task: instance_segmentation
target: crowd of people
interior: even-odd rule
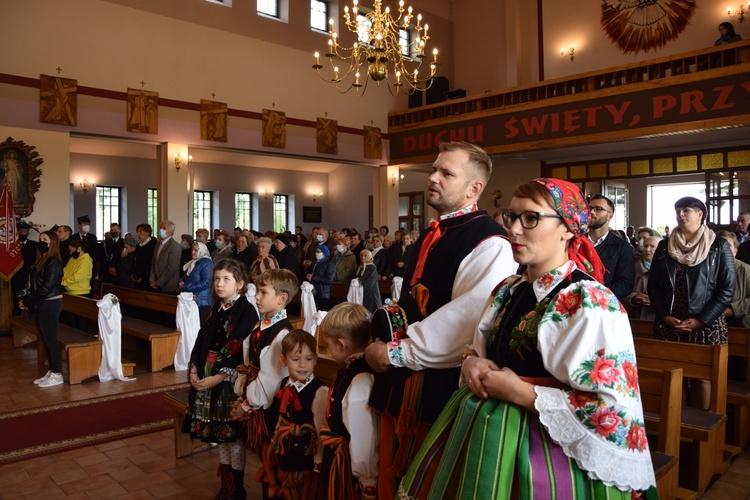
[[[245,442],[257,452],[263,465],[254,477],[263,483],[264,498],[470,498],[500,491],[502,497],[536,498],[574,494],[582,487],[597,497],[630,498],[632,492],[652,492],[655,485],[637,379],[634,345],[628,316],[654,320],[654,337],[670,341],[711,344],[727,342],[727,323],[749,321],[750,266],[742,261],[743,249],[750,255],[749,214],[739,214],[736,233],[709,229],[705,203],[689,196],[675,202],[676,227],[665,237],[646,227],[619,232],[609,227],[615,210],[612,201],[598,194],[587,200],[575,184],[542,177],[516,186],[509,207],[493,217],[477,205],[491,173],[492,163],[483,149],[468,143],[443,143],[430,175],[425,200],[439,215],[421,235],[382,226],[365,230],[314,228],[308,238],[298,226],[294,232],[215,231],[211,240],[207,228],[176,238],[174,223],[163,220],[155,238],[148,223],[136,226],[136,239],[113,224],[101,245],[92,237],[84,217],[74,238],[66,225],[41,234],[29,276],[29,294],[19,298],[20,309],[32,309],[48,350],[50,373],[34,382],[43,387],[61,383],[59,349],[51,334],[60,313],[62,292],[90,295],[92,276],[124,286],[167,293],[193,292],[201,315],[201,326],[188,369],[191,392],[184,430],[197,439],[218,444],[221,498],[244,498]],[[329,312],[317,331],[340,368],[331,391],[314,377],[318,341],[305,331],[294,329],[286,312],[304,280],[313,284],[317,308]],[[330,285],[358,279],[364,288],[363,305],[331,302]],[[398,276],[404,280],[400,300],[382,305],[378,283]],[[706,408],[708,387],[699,381],[688,380],[689,405]],[[255,308],[245,296],[248,284],[255,285]]]

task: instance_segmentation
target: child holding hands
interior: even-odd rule
[[[291,271],[284,269],[274,269],[263,272],[256,280],[256,305],[261,318],[242,344],[243,365],[239,367],[240,374],[235,384],[235,392],[240,399],[235,402],[231,415],[238,420],[247,420],[248,442],[257,452],[263,465],[255,474],[256,481],[262,482],[264,499],[275,497],[279,487],[268,452],[272,433],[278,420],[278,410],[271,407],[274,396],[280,386],[282,379],[288,375],[287,369],[281,362],[281,343],[285,336],[294,329],[287,317],[286,308],[299,289],[298,279]]]
[[[199,332],[192,351],[188,370],[190,386],[188,413],[191,437],[207,443],[218,443],[219,461],[218,474],[221,478],[221,489],[217,498],[230,497],[243,500],[246,496],[243,483],[245,464],[245,430],[242,423],[232,419],[232,405],[236,399],[234,385],[242,359],[242,342],[258,320],[258,314],[246,298],[245,265],[234,259],[225,259],[216,263],[213,272],[213,287],[218,299],[211,309],[210,316]]]
[[[344,500],[377,497],[377,478],[379,446],[379,417],[368,405],[374,379],[373,372],[365,360],[364,351],[371,338],[371,326],[367,316],[367,310],[361,305],[346,302],[337,305],[329,311],[319,330],[322,337],[328,344],[330,355],[342,368],[338,371],[334,385],[329,395],[326,414],[326,425],[318,430],[324,450],[319,482],[327,484],[327,500]],[[350,464],[350,469],[344,469],[345,464]]]
[[[278,409],[279,417],[270,448],[277,461],[281,486],[281,495],[288,500],[299,499],[314,499],[317,495],[317,484],[313,472],[315,462],[321,463],[323,452],[316,429],[325,425],[325,412],[328,395],[328,387],[319,378],[315,378],[313,372],[317,359],[317,344],[315,338],[305,330],[297,329],[289,333],[281,343],[281,362],[288,370],[289,376],[282,381],[280,390],[276,393],[273,406]]]

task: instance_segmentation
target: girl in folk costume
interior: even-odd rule
[[[263,483],[263,498],[273,498],[280,489],[268,451],[272,433],[278,420],[278,410],[272,407],[273,398],[281,383],[282,379],[288,375],[287,369],[281,362],[281,342],[293,327],[287,316],[285,307],[292,299],[299,288],[299,283],[296,277],[291,271],[283,269],[273,269],[263,273],[255,280],[256,290],[256,305],[261,318],[242,345],[243,364],[238,369],[240,373],[235,384],[235,390],[239,399],[235,403],[232,415],[239,420],[247,420],[248,444],[257,451],[262,464],[255,476],[255,480]]]
[[[326,341],[330,354],[340,367],[328,399],[325,418],[325,426],[319,429],[321,441],[324,446],[323,461],[320,470],[320,482],[326,484],[325,493],[319,496],[331,500],[377,499],[377,489],[379,454],[379,415],[368,404],[374,380],[373,371],[365,361],[364,351],[370,340],[371,328],[367,310],[361,305],[346,302],[337,305],[327,314],[320,328],[320,334]]]
[[[272,440],[270,450],[278,464],[277,469],[281,484],[280,496],[288,500],[310,500],[316,497],[317,484],[315,480],[314,465],[322,460],[322,447],[316,429],[324,424],[328,389],[322,380],[314,376],[313,372],[317,359],[317,346],[315,337],[301,329],[295,329],[284,338],[281,344],[282,351],[281,362],[288,370],[289,376],[283,379],[281,386],[274,398],[273,406],[277,409],[279,417]]]
[[[588,219],[587,203],[576,185],[553,179],[537,179],[516,187],[508,212],[503,216],[516,262],[527,266],[525,273],[502,280],[488,302],[461,370],[462,385],[438,418],[400,486],[400,498],[408,498],[420,487],[424,469],[430,464],[436,448],[446,445],[428,498],[550,498],[555,495],[571,498],[630,498],[632,491],[648,490],[656,484],[646,438],[637,375],[634,347],[627,314],[612,292],[600,284],[603,266],[585,233]]]
[[[191,388],[189,398],[190,436],[208,443],[219,443],[218,449],[220,462],[218,474],[221,478],[221,489],[218,498],[242,499],[246,497],[243,483],[245,464],[245,430],[241,422],[234,420],[231,415],[236,396],[234,386],[242,360],[242,342],[258,320],[257,312],[245,297],[246,288],[244,265],[232,259],[226,259],[216,263],[213,273],[214,290],[219,299],[212,307],[210,316],[199,332],[192,352],[188,370]]]

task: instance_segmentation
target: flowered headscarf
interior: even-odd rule
[[[553,200],[555,211],[559,214],[567,227],[574,235],[569,245],[568,252],[569,259],[575,262],[579,268],[589,273],[598,281],[603,283],[604,267],[591,241],[585,236],[588,229],[589,208],[584,196],[576,185],[563,180],[546,178],[538,178],[533,181],[547,188]]]

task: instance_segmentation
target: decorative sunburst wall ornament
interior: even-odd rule
[[[605,32],[612,42],[625,53],[632,53],[636,54],[641,51],[647,52],[664,46],[670,41],[675,40],[688,24],[696,8],[696,0],[603,0],[601,24]]]

